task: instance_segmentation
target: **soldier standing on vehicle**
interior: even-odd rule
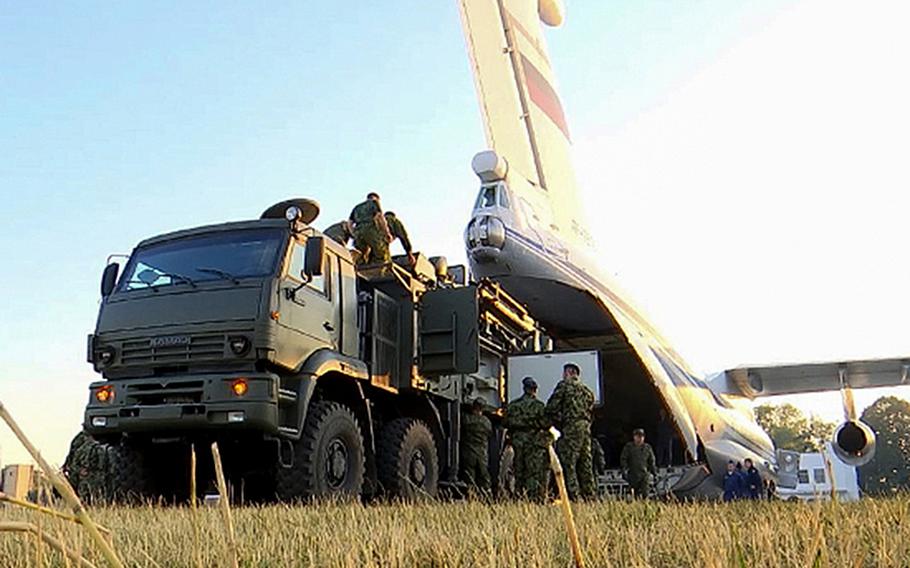
[[[354,238],[353,231],[353,226],[349,220],[342,220],[330,226],[323,231],[324,235],[334,240],[343,246],[347,246],[350,241]]]
[[[651,486],[656,475],[656,462],[653,450],[649,444],[645,442],[645,433],[643,429],[638,428],[633,431],[633,441],[627,443],[623,449],[620,458],[621,467],[625,478],[633,492],[633,496],[640,498],[647,498],[650,493]]]
[[[549,461],[548,448],[553,439],[548,430],[549,423],[546,417],[544,403],[536,397],[538,386],[533,378],[525,377],[522,381],[524,395],[508,404],[504,423],[510,435],[514,452],[513,470],[516,488],[519,494],[525,497],[542,502],[546,500],[549,478]]]
[[[415,264],[415,258],[412,252],[412,246],[404,225],[394,212],[389,211],[384,214],[388,228],[393,240],[399,239],[411,265]]]
[[[472,403],[470,413],[462,415],[461,432],[461,462],[464,479],[467,483],[485,494],[489,494],[491,487],[491,481],[488,466],[489,461],[488,454],[489,440],[492,433],[492,425],[489,419],[482,414],[484,403],[483,399],[477,398]]]
[[[572,362],[563,367],[563,379],[558,383],[546,405],[546,414],[550,421],[562,434],[555,447],[564,471],[567,491],[571,499],[594,497],[596,490],[594,481],[591,448],[591,425],[593,417],[594,393],[579,380],[580,368]]]
[[[381,208],[379,194],[372,192],[367,195],[367,200],[355,206],[350,215],[350,220],[353,225],[353,231],[355,247],[360,253],[359,264],[385,263],[390,262],[389,243],[393,240]]]

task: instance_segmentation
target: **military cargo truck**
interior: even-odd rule
[[[348,250],[311,227],[319,211],[314,200],[296,199],[273,205],[257,220],[219,224],[165,234],[140,242],[123,266],[109,261],[101,281],[102,300],[95,331],[88,339],[88,360],[103,379],[90,385],[83,430],[104,448],[107,477],[104,488],[113,498],[187,495],[189,445],[195,443],[199,455],[207,455],[209,442],[218,441],[226,469],[236,491],[285,500],[382,494],[405,498],[436,494],[439,486],[457,485],[460,410],[462,405],[481,396],[494,416],[506,396],[504,360],[511,353],[535,351],[542,341],[539,328],[524,309],[493,282],[465,283],[463,267],[447,267],[443,258],[428,259],[418,253],[414,267],[401,257],[386,265],[356,267]],[[498,456],[495,439],[491,461]]]

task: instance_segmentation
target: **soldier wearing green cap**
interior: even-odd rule
[[[380,204],[380,197],[376,192],[370,192],[365,201],[359,204],[351,211],[350,220],[353,226],[353,232],[355,247],[360,253],[357,263],[364,264],[385,263],[390,262],[389,243],[393,240]]]
[[[505,426],[508,430],[515,453],[513,464],[516,490],[522,496],[542,502],[546,500],[549,478],[549,463],[548,448],[553,439],[549,432],[549,423],[546,417],[544,403],[536,397],[538,386],[533,378],[525,377],[522,382],[524,395],[508,404],[505,419]]]
[[[401,243],[411,265],[414,265],[416,261],[412,251],[412,246],[405,226],[393,211],[388,211],[384,214],[388,229],[393,240],[398,239]]]
[[[595,398],[593,392],[580,381],[580,368],[575,363],[567,363],[563,369],[563,377],[554,390],[546,405],[546,414],[550,421],[562,434],[556,445],[556,450],[564,471],[567,491],[571,499],[595,497],[596,489],[593,471],[591,428]]]
[[[353,226],[349,220],[343,220],[330,226],[323,231],[324,235],[334,240],[343,246],[347,246],[353,237]]]
[[[489,441],[492,433],[492,425],[490,421],[483,413],[484,400],[478,397],[472,403],[470,413],[463,414],[461,425],[461,466],[464,480],[471,486],[486,494],[490,493],[491,481],[488,466],[489,461],[488,454]]]
[[[622,471],[633,492],[633,496],[640,498],[647,498],[650,493],[651,486],[656,475],[656,460],[653,450],[649,444],[645,442],[645,431],[637,427],[633,432],[633,441],[627,442],[621,453],[620,460]]]

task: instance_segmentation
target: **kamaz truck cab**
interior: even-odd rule
[[[404,498],[435,494],[439,485],[457,485],[460,412],[463,404],[480,397],[494,416],[506,396],[504,356],[536,349],[541,333],[524,309],[493,283],[465,284],[463,267],[447,268],[442,258],[431,262],[419,254],[413,268],[401,257],[388,264],[355,268],[350,251],[311,227],[319,211],[314,200],[294,199],[271,206],[259,219],[183,230],[144,240],[135,248],[122,270],[116,262],[107,265],[102,280],[102,301],[95,331],[88,339],[88,360],[104,379],[91,384],[83,429],[106,453],[109,483],[104,489],[111,497],[186,496],[190,443],[200,450],[217,440],[230,480],[245,495],[289,500],[331,496],[351,497],[381,493]]]

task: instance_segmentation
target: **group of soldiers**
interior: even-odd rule
[[[396,238],[400,241],[411,264],[415,262],[409,237],[404,225],[392,211],[382,211],[380,196],[374,192],[370,192],[365,200],[353,208],[348,218],[331,225],[322,232],[327,236],[346,247],[353,240],[356,262],[362,265],[387,263],[391,260],[390,245]]]
[[[513,469],[516,491],[519,496],[542,502],[548,499],[550,466],[549,446],[554,443],[551,426],[561,433],[554,447],[563,470],[567,493],[570,499],[588,499],[596,496],[595,470],[602,471],[605,465],[602,447],[591,435],[595,395],[580,379],[580,368],[572,362],[563,367],[563,375],[546,404],[537,397],[538,385],[533,377],[525,377],[522,382],[523,395],[507,405],[504,424],[514,452]],[[487,450],[492,428],[490,421],[482,414],[483,402],[477,398],[462,422],[462,469],[464,481],[486,494],[491,488]],[[631,441],[623,448],[621,459],[624,474],[635,496],[647,497],[656,474],[656,462],[653,450],[644,440],[644,431],[636,428]]]

